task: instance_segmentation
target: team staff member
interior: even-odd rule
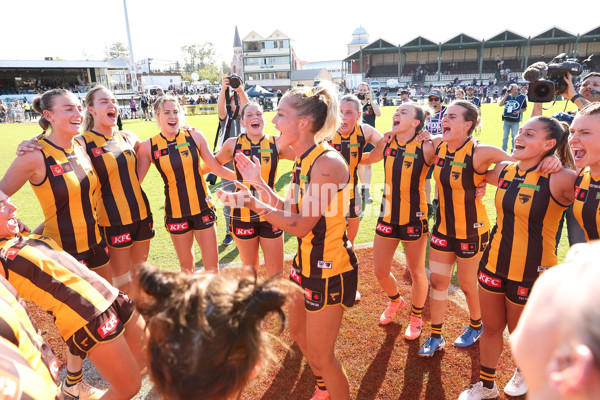
[[[447,108],[442,103],[444,99],[443,93],[438,88],[430,91],[428,95],[429,115],[425,121],[425,130],[431,134],[436,135],[441,134],[441,122]],[[433,165],[429,170],[426,177],[425,186],[426,201],[428,205],[428,218],[433,216],[437,207],[438,202],[437,185],[436,187],[433,202],[431,199],[431,185],[430,181],[433,175]]]
[[[144,323],[134,309],[133,302],[106,281],[59,248],[56,242],[47,236],[32,235],[28,237],[18,236],[20,228],[16,218],[17,208],[4,193],[0,192],[0,274],[6,278],[20,296],[35,303],[54,317],[54,321],[71,354],[82,359],[88,358],[111,385],[104,398],[130,398],[138,392],[141,384],[141,369],[145,366],[141,352]],[[63,392],[67,398],[80,398],[81,386],[69,385],[73,372],[69,368]],[[82,373],[78,370],[79,379]]]
[[[476,199],[476,188],[485,178],[485,174],[491,165],[512,159],[507,153],[493,146],[479,144],[472,136],[479,120],[478,110],[472,103],[462,100],[450,104],[442,120],[442,136],[432,139],[437,152],[434,162],[434,177],[439,189],[439,206],[430,242],[431,300],[432,335],[428,338],[419,351],[420,356],[432,356],[436,351],[444,348],[445,342],[442,335],[443,319],[447,307],[448,289],[454,263],[457,262],[457,273],[460,286],[465,295],[470,315],[470,324],[453,344],[459,347],[469,347],[478,340],[483,330],[477,286],[477,270],[482,252],[487,245],[489,234],[489,220],[484,206],[480,199]],[[549,168],[543,168],[543,172],[553,172],[558,162],[552,155]]]
[[[75,138],[85,148],[100,182],[100,196],[97,207],[98,221],[102,233],[107,243],[111,261],[112,283],[122,291],[128,293],[131,278],[130,271],[134,266],[146,261],[149,250],[150,240],[154,235],[152,216],[147,198],[140,185],[137,175],[137,159],[136,152],[141,142],[132,132],[115,130],[119,108],[114,94],[105,87],[97,85],[86,94],[86,109],[84,121],[84,135]],[[26,151],[41,150],[42,148],[34,139],[20,144],[17,154],[25,154]]]
[[[20,382],[16,382],[15,387],[21,386],[26,394],[36,399],[48,399],[61,398],[59,388],[60,384],[58,363],[49,344],[43,339],[23,300],[19,298],[15,290],[5,278],[0,275],[0,375],[7,380],[20,378]],[[4,381],[4,388],[10,388],[8,382]]]
[[[574,155],[575,164],[579,172],[575,185],[575,201],[573,207],[573,213],[583,230],[588,241],[600,239],[600,101],[589,105],[579,112],[572,123],[569,143]]]
[[[365,82],[361,82],[358,86],[356,94],[362,105],[362,117],[364,123],[374,128],[376,117],[381,117],[381,111],[378,103],[374,100],[372,92],[369,87],[369,84]],[[372,200],[370,193],[370,188],[372,172],[370,165],[358,165],[358,176],[359,174],[362,189],[361,198],[366,204],[370,204]],[[366,153],[370,152],[374,148],[374,144],[368,143],[363,151]]]
[[[265,121],[262,106],[255,102],[250,102],[243,107],[241,113],[241,126],[245,128],[246,133],[227,139],[216,155],[216,159],[223,165],[229,163],[238,152],[242,153],[258,162],[261,166],[261,177],[270,187],[274,187],[279,158],[294,159],[295,155],[291,148],[280,149],[275,136],[263,134]],[[239,209],[235,208],[231,214],[230,221],[230,231],[233,235],[246,273],[254,275],[258,272],[259,262],[259,244],[263,251],[268,276],[281,275],[283,268],[283,231],[276,226],[271,224],[247,208]],[[242,175],[233,164],[238,182],[244,181]],[[258,195],[255,188],[248,184],[254,194]]]
[[[165,226],[169,232],[179,259],[181,270],[188,273],[193,273],[195,269],[193,246],[194,236],[202,252],[202,259],[205,270],[218,273],[218,255],[215,223],[216,219],[210,192],[202,175],[202,161],[218,175],[233,180],[236,175],[230,170],[221,166],[214,157],[203,134],[195,130],[183,130],[181,126],[183,111],[176,97],[165,95],[157,99],[154,106],[155,116],[161,130],[159,134],[143,142],[139,147],[138,160],[138,175],[141,182],[144,178],[152,162],[162,176],[165,188]]]
[[[360,191],[357,197],[358,183],[358,170],[366,145],[376,145],[383,136],[371,125],[362,123],[362,110],[360,101],[355,95],[346,95],[340,101],[340,107],[341,123],[336,133],[330,141],[330,145],[338,151],[347,162],[350,170],[350,187],[352,188],[348,216],[347,215],[348,227],[348,238],[353,244],[359,228],[360,216],[362,211]]]
[[[405,339],[414,340],[420,336],[422,328],[422,313],[427,296],[428,284],[425,268],[425,256],[428,238],[427,208],[424,191],[425,177],[434,157],[435,149],[430,141],[422,142],[415,138],[424,126],[425,110],[413,103],[399,105],[394,115],[392,131],[385,134],[393,137],[390,143],[382,139],[371,153],[365,156],[363,162],[374,163],[384,159],[385,183],[380,216],[377,223],[373,248],[375,271],[376,277],[390,300],[379,321],[383,325],[389,324],[398,310],[403,306],[404,302],[399,293],[396,279],[391,272],[393,256],[401,240],[405,250],[407,264],[412,280],[412,304],[409,323],[405,333]]]
[[[274,193],[260,177],[260,166],[253,163],[242,154],[235,155],[237,166],[246,180],[259,189],[262,202],[245,189],[231,195],[219,190],[219,198],[237,207],[247,207],[264,217],[267,221],[298,237],[298,249],[289,278],[303,288],[304,298],[296,294],[290,306],[290,333],[301,349],[317,379],[317,387],[313,399],[320,399],[349,399],[349,384],[345,371],[335,356],[335,345],[345,309],[354,305],[357,283],[357,260],[346,234],[346,217],[350,188],[348,184],[350,177],[347,164],[341,155],[324,142],[334,136],[338,124],[339,110],[336,89],[329,83],[322,83],[316,88],[296,88],[286,93],[282,98],[273,122],[281,134],[279,141],[281,147],[291,146],[297,155],[288,199],[284,200]]]
[[[517,84],[513,83],[509,87],[499,104],[500,107],[504,106],[503,114],[502,118],[503,122],[503,137],[502,150],[507,151],[509,136],[511,136],[511,149],[514,149],[514,137],[518,134],[519,124],[522,120],[522,117],[527,108],[527,95],[519,93],[519,88]]]
[[[486,176],[486,181],[498,187],[495,199],[497,219],[491,234],[490,242],[483,254],[478,273],[480,302],[485,329],[481,337],[480,352],[480,381],[460,396],[459,400],[491,399],[498,397],[498,389],[495,380],[495,370],[503,348],[503,333],[508,325],[509,332],[514,331],[535,281],[544,270],[557,264],[555,237],[561,216],[574,197],[573,186],[576,175],[574,170],[565,168],[551,175],[540,173],[536,169],[543,158],[556,152],[564,166],[572,166],[573,160],[568,144],[568,125],[549,117],[534,117],[523,124],[515,141],[515,146],[512,156],[517,162],[500,162]],[[505,393],[511,396],[521,396],[527,392],[527,385],[518,370],[504,389]]]

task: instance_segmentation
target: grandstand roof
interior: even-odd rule
[[[108,68],[114,66],[114,63],[105,61],[96,61],[82,60],[76,61],[54,60],[0,60],[0,68],[77,68]]]
[[[544,39],[565,38],[575,38],[576,36],[567,32],[556,27],[554,27],[536,36],[532,37],[532,39]]]
[[[583,37],[596,36],[600,36],[600,27],[598,27],[594,29],[580,36]]]
[[[517,34],[511,31],[507,30],[505,30],[505,31],[493,37],[488,39],[486,42],[497,42],[518,41],[525,41],[528,39],[523,36]]]
[[[410,41],[401,47],[415,47],[434,46],[438,47],[438,44],[427,39],[421,36],[418,37]]]
[[[442,44],[447,44],[474,43],[481,44],[481,41],[464,34],[460,34]]]

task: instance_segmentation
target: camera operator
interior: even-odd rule
[[[567,85],[567,87],[561,95],[566,99],[571,101],[578,107],[577,111],[564,112],[559,112],[552,115],[556,119],[567,122],[570,126],[578,110],[584,109],[589,103],[600,102],[600,73],[596,72],[588,73],[583,79],[580,93],[577,93],[572,82],[572,75],[568,73],[564,79]],[[578,243],[586,242],[585,233],[573,215],[573,205],[570,205],[561,219],[556,238],[556,246],[558,246],[561,238],[564,221],[566,219],[569,246]],[[543,107],[543,103],[535,102],[533,108],[531,117],[542,115]]]
[[[358,86],[356,95],[361,102],[362,108],[363,122],[375,128],[375,118],[381,116],[381,111],[379,105],[375,99],[372,92],[369,87],[369,84],[365,82],[361,82]],[[358,165],[358,173],[362,188],[361,193],[363,204],[369,204],[373,202],[370,194],[370,187],[372,172],[371,165]],[[363,151],[367,153],[374,149],[374,146],[369,142],[365,147]]]
[[[248,99],[243,87],[243,83],[239,77],[234,75],[223,77],[221,90],[217,102],[217,106],[220,128],[218,135],[218,150],[228,138],[236,137],[241,133],[241,127],[240,123],[241,117],[241,111],[244,105],[248,103]],[[223,241],[223,245],[230,245],[233,241],[230,231],[230,214],[231,210],[229,206],[224,206],[223,211],[226,224],[226,235]],[[235,183],[221,178],[222,190],[231,192],[235,191]],[[233,160],[223,166],[233,169]]]

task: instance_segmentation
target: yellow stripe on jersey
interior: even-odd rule
[[[338,191],[336,195],[332,200],[327,210],[321,217],[313,229],[304,237],[298,239],[298,249],[293,264],[295,269],[305,277],[325,279],[354,269],[358,263],[349,240],[346,235],[346,217],[349,205],[350,193],[350,186],[346,184],[343,189]],[[294,167],[291,189],[293,198],[299,210],[302,206],[302,202],[311,180],[312,167],[317,159],[328,151],[333,151],[327,144],[321,143],[312,147],[302,156],[297,158]]]
[[[165,214],[170,217],[177,218],[187,217],[199,214],[213,206],[211,196],[201,172],[202,163],[199,151],[191,135],[182,129],[173,139],[166,139],[161,133],[151,138],[151,157],[162,178],[165,186]]]
[[[36,400],[53,400],[57,398],[58,392],[58,387],[52,380],[48,379],[41,375],[34,369],[30,366],[17,347],[10,342],[0,337],[0,377],[1,381],[0,392],[4,395],[3,399]]]
[[[345,138],[338,130],[335,134],[330,143],[333,148],[341,154],[348,164],[350,175],[350,180],[349,184],[352,189],[357,185],[358,179],[358,166],[362,158],[363,152],[366,142],[361,124],[357,124],[352,132]],[[351,189],[351,199],[354,199],[355,195],[355,191]]]
[[[0,276],[0,336],[14,344],[31,367],[45,380],[50,382],[59,383],[58,376],[59,370],[57,361],[50,347],[39,334],[36,326],[24,303],[22,304],[16,296],[16,292],[4,278]]]
[[[275,137],[271,135],[265,135],[258,142],[253,142],[248,138],[247,134],[243,134],[237,137],[234,154],[241,153],[252,159],[256,157],[260,160],[261,170],[261,178],[272,188],[274,187],[279,158]],[[234,218],[237,218],[244,222],[257,221],[264,221],[264,219],[257,216],[258,215],[247,208],[236,208],[232,210]],[[255,188],[244,181],[242,175],[237,169],[234,162],[234,169],[238,181],[242,181],[258,198],[258,193]]]
[[[423,152],[423,142],[417,141],[415,136],[406,143],[398,143],[396,139],[386,145],[384,149],[384,160],[385,182],[383,197],[381,207],[381,216],[384,222],[389,224],[404,225],[416,221],[427,218],[427,206],[424,185],[428,169]]]
[[[120,131],[113,132],[113,136],[105,136],[93,131],[88,131],[82,135],[87,153],[91,160],[100,183],[101,195],[98,204],[98,222],[101,227],[127,225],[147,218],[149,214],[149,204],[145,194],[141,188],[137,173],[137,158],[133,146]]]
[[[96,207],[99,194],[99,184],[97,176],[83,148],[76,141],[72,149],[63,149],[53,144],[47,139],[42,139],[39,143],[45,158],[46,174],[44,181],[37,185],[32,184],[33,189],[42,207],[45,219],[44,224],[44,235],[50,237],[57,242],[60,247],[70,254],[83,253],[100,242],[101,238],[97,222]]]
[[[596,240],[600,239],[600,178],[592,176],[590,167],[588,166],[581,171],[575,182],[575,200],[573,204],[573,212],[575,217],[586,234],[587,241]]]
[[[478,174],[475,170],[473,164],[473,155],[476,144],[475,139],[469,138],[460,148],[453,151],[449,150],[446,142],[441,143],[436,150],[433,175],[438,186],[439,200],[438,218],[436,220],[436,228],[441,234],[458,239],[465,239],[479,236],[489,231],[490,223],[483,203],[475,197],[476,188],[485,178],[485,174]]]
[[[527,171],[519,170],[517,162],[506,166],[500,175],[495,200],[498,215],[496,225],[493,229],[489,245],[483,255],[481,263],[491,272],[499,276],[518,282],[534,281],[544,269],[556,265],[557,259],[555,252],[555,239],[560,220],[566,207],[558,203],[551,195],[549,183],[549,175],[536,172],[535,167]]]
[[[109,308],[118,295],[119,291],[94,272],[89,270],[68,254],[62,251],[54,241],[47,237],[33,234],[30,238],[18,237],[10,240],[0,239],[0,259],[7,272],[7,279],[22,297],[37,304],[43,309],[54,314],[56,325],[65,341],[72,336],[76,331],[86,325],[96,317]]]

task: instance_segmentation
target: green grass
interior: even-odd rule
[[[164,217],[164,201],[163,182],[155,168],[152,166],[142,186],[148,195],[155,222],[156,235],[151,245],[149,262],[168,269],[178,269],[177,258],[169,236],[162,222]],[[3,143],[0,149],[0,175],[3,176],[15,156],[15,152],[19,143],[39,133],[40,129],[36,122],[21,124],[0,124],[0,137]],[[373,203],[365,208],[356,241],[357,244],[368,243],[373,240],[376,222],[380,207],[382,192],[381,184],[384,180],[383,168],[381,163],[373,166],[372,189]],[[36,227],[44,218],[38,201],[29,184],[27,184],[11,198],[19,208],[19,218],[31,228]],[[502,140],[502,123],[501,118],[502,108],[495,104],[484,104],[482,110],[483,125],[478,139],[484,143],[499,146]],[[201,130],[205,135],[212,146],[218,122],[217,115],[189,116],[186,123]],[[156,123],[137,120],[124,120],[124,128],[133,131],[142,139],[149,138],[159,132]],[[279,167],[276,188],[281,195],[285,195],[290,179],[291,161],[282,160]],[[391,128],[391,119],[396,107],[382,107],[382,117],[377,118],[376,127],[382,134]],[[232,245],[227,247],[219,246],[220,263],[240,262],[236,246]],[[495,208],[493,202],[495,187],[488,186],[484,200],[492,225],[495,220]],[[217,201],[218,229],[219,244],[225,235],[224,219],[222,215],[222,204]],[[296,239],[290,235],[285,234],[285,254],[293,254],[296,250]],[[565,228],[559,248],[559,260],[563,259],[568,248]],[[277,133],[270,122],[274,112],[266,112],[267,122],[265,133],[272,134]],[[565,102],[560,102],[544,114],[550,114],[564,110]],[[201,255],[196,245],[196,258],[201,261]],[[573,109],[573,105],[569,104],[567,109]],[[219,183],[214,187],[210,188],[214,192]]]

